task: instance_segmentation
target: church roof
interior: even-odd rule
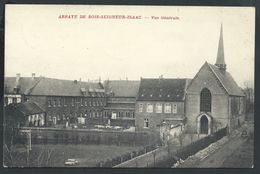
[[[140,81],[124,80],[108,80],[104,82],[104,87],[106,91],[106,93],[113,93],[115,97],[136,97],[137,95],[140,83]]]
[[[208,65],[211,69],[220,82],[223,86],[226,91],[229,95],[240,96],[245,96],[241,89],[237,84],[229,72],[225,71],[221,71],[217,66],[207,63]]]
[[[184,101],[185,97],[186,89],[189,79],[171,79],[160,78],[156,79],[141,79],[141,81],[137,100],[140,101]]]

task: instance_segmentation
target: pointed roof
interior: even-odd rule
[[[217,66],[207,63],[213,72],[219,80],[229,95],[238,96],[245,96],[241,89],[237,84],[229,72],[225,71],[226,72],[221,71]]]
[[[220,35],[219,42],[217,55],[216,64],[215,62],[216,67],[218,65],[226,65],[225,63],[224,50],[223,35],[222,23],[221,25]]]
[[[212,71],[214,76],[218,79],[220,83],[223,87],[225,91],[226,91],[228,95],[233,96],[245,96],[244,92],[241,89],[237,84],[229,72],[225,71],[224,72],[219,69],[220,68],[215,65],[213,65],[209,63],[206,61],[202,66],[195,76],[188,85],[187,90],[189,89],[189,88],[192,84],[195,79],[199,74],[203,67],[207,66]]]
[[[13,103],[7,106],[6,109],[9,113],[10,110],[10,112],[14,112],[14,110],[15,110],[21,113],[25,116],[29,115],[36,114],[44,113],[45,111],[41,108],[39,107],[37,103],[33,102],[26,102],[22,103]]]

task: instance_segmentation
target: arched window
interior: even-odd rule
[[[206,88],[202,89],[202,90],[200,94],[200,111],[209,112],[211,112],[211,95],[210,91]]]

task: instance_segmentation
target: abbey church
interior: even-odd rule
[[[186,105],[187,128],[194,131],[196,130],[197,133],[204,133],[209,134],[213,131],[215,131],[221,127],[225,127],[226,126],[232,130],[235,127],[240,125],[244,120],[244,104],[245,106],[244,98],[244,94],[240,88],[236,83],[229,72],[227,72],[227,66],[225,63],[222,26],[221,28],[217,57],[215,65],[205,62],[204,64],[195,76],[189,85],[187,89],[186,96]]]

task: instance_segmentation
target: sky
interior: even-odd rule
[[[43,76],[52,78],[88,81],[87,80],[105,79],[117,80],[121,79],[136,80],[142,78],[158,78],[161,74],[165,78],[193,78],[205,61],[214,64],[216,60],[221,23],[223,27],[224,51],[227,70],[242,88],[245,82],[254,83],[255,10],[251,7],[205,7],[163,6],[121,6],[47,5],[7,5],[6,9],[5,30],[5,76],[14,76],[20,72],[22,77],[36,73],[36,76]],[[124,15],[126,19],[111,19],[89,18],[89,14],[92,17],[98,15]],[[172,19],[160,19],[163,15]],[[79,18],[84,14],[86,18]]]

